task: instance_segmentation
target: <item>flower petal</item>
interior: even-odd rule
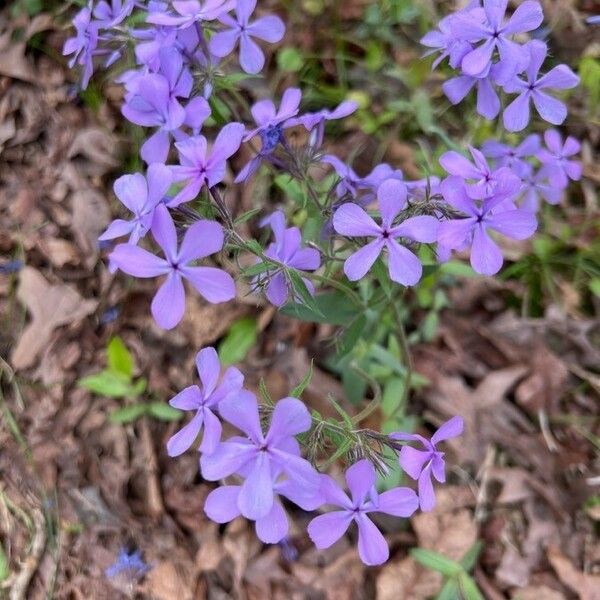
[[[286,397],[277,402],[273,411],[270,427],[265,439],[268,444],[276,444],[282,439],[302,433],[310,429],[312,422],[311,416],[303,402],[294,397]]]
[[[279,542],[287,535],[289,528],[288,520],[284,509],[279,501],[275,500],[272,505],[271,509],[267,515],[261,518],[256,520],[256,533],[258,538],[264,543],[274,544]]]
[[[386,242],[388,250],[388,269],[390,277],[393,281],[402,285],[409,286],[415,285],[420,280],[422,273],[422,266],[420,261],[414,253],[398,243],[395,239],[390,238]]]
[[[427,466],[421,474],[418,480],[418,486],[419,504],[422,511],[427,512],[432,510],[436,505],[435,495],[431,478],[431,466]]]
[[[185,309],[185,291],[180,275],[175,272],[171,272],[156,293],[151,304],[151,311],[154,318],[158,325],[164,329],[168,330],[173,328],[180,322],[183,317]]]
[[[395,179],[387,179],[377,187],[377,198],[380,212],[382,219],[382,226],[386,228],[390,227],[393,221],[400,212],[407,204],[407,189],[405,184]]]
[[[518,95],[505,109],[503,115],[503,120],[505,128],[509,131],[514,132],[523,130],[529,122],[530,118],[530,98],[531,94],[529,92],[525,92]]]
[[[460,416],[455,416],[450,419],[441,425],[431,439],[431,443],[435,446],[437,443],[462,435],[464,428],[464,419]]]
[[[175,226],[172,218],[167,208],[163,205],[158,205],[155,211],[151,229],[152,235],[157,243],[162,249],[167,259],[172,263],[176,262],[177,254],[177,236]]]
[[[426,243],[432,243],[436,241],[439,227],[439,222],[435,217],[426,215],[421,215],[409,218],[390,230],[391,237],[405,237],[415,241]]]
[[[243,390],[234,397],[229,397],[223,400],[219,405],[219,411],[222,418],[242,431],[256,444],[261,444],[264,440],[260,424],[257,399],[254,394],[246,390]]]
[[[252,443],[241,442],[223,442],[217,445],[216,449],[211,454],[202,454],[200,460],[201,473],[203,478],[209,481],[216,481],[239,471],[257,455],[257,449]]]
[[[205,514],[213,521],[217,523],[227,523],[241,515],[237,504],[237,500],[241,486],[236,486],[230,485],[228,486],[222,486],[214,490],[207,496],[204,507]]]
[[[144,278],[150,278],[170,273],[171,269],[170,265],[166,261],[143,249],[131,244],[118,244],[109,255],[109,262],[125,273],[135,277]]]
[[[537,219],[532,213],[518,209],[499,212],[488,217],[486,221],[487,226],[513,239],[522,240],[531,237],[537,228]]]
[[[381,229],[375,222],[361,207],[356,204],[350,202],[344,204],[337,209],[333,217],[333,226],[337,233],[351,237],[376,236],[380,235]]]
[[[563,123],[567,115],[567,108],[565,104],[559,100],[543,92],[536,90],[532,95],[534,104],[540,116],[546,121],[554,125],[559,125]]]
[[[350,281],[356,281],[364,277],[373,265],[375,261],[379,256],[384,245],[384,241],[380,238],[378,238],[369,243],[357,251],[347,258],[344,264],[344,272]]]
[[[354,507],[359,507],[365,499],[367,495],[375,483],[376,479],[375,469],[370,461],[363,459],[354,464],[346,470],[345,476],[348,487],[351,493]]]
[[[491,239],[481,224],[474,228],[473,242],[471,250],[470,262],[475,271],[483,275],[494,275],[502,268],[503,257],[501,252],[497,245]]]
[[[219,379],[221,367],[219,359],[216,350],[212,347],[206,347],[199,351],[196,356],[196,364],[198,373],[203,386],[203,394],[204,398],[208,398],[214,390]]]
[[[185,267],[180,269],[183,276],[190,281],[197,291],[210,303],[219,303],[226,302],[233,299],[236,294],[234,279],[228,273],[221,269],[210,267]]]
[[[146,179],[140,172],[135,174],[125,175],[120,177],[114,182],[113,189],[116,196],[128,209],[138,215],[144,206],[148,195],[148,188]]]
[[[203,398],[200,388],[196,385],[191,385],[181,391],[169,401],[169,405],[177,409],[185,411],[196,410],[201,406]]]
[[[412,489],[405,487],[398,487],[379,494],[378,499],[377,512],[385,513],[394,516],[408,518],[419,508],[419,500],[416,493]]]
[[[191,261],[209,256],[218,252],[222,249],[224,241],[224,235],[222,226],[215,221],[207,220],[200,220],[191,225],[185,234],[178,254],[177,259],[180,264],[186,264]]]
[[[203,411],[198,411],[191,421],[182,428],[169,439],[167,443],[167,449],[169,457],[175,457],[181,455],[190,448],[196,439],[203,425]]]
[[[256,456],[252,468],[247,477],[242,485],[238,499],[238,506],[241,512],[246,518],[254,520],[258,519],[267,515],[273,506],[274,498],[270,456],[265,452],[259,451]]]
[[[359,555],[364,564],[371,566],[383,564],[389,557],[389,548],[385,539],[379,530],[371,520],[366,515],[359,513],[356,519],[359,533],[358,538],[358,547]]]
[[[430,459],[430,452],[426,451],[418,450],[410,446],[406,445],[401,448],[399,459],[399,463],[404,472],[409,475],[412,479],[417,480],[422,471],[425,464]]]
[[[309,536],[318,549],[325,549],[330,547],[342,537],[347,530],[352,520],[352,514],[346,511],[334,511],[315,517],[309,524],[307,530]]]
[[[282,20],[278,16],[270,15],[257,19],[246,28],[249,35],[261,39],[270,43],[276,43],[282,40],[285,33],[285,26]]]

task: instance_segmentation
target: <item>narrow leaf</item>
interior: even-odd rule
[[[310,367],[309,371],[298,385],[291,391],[290,396],[297,398],[300,398],[305,389],[309,385],[313,375],[313,368],[314,360],[311,360]]]
[[[409,552],[417,562],[430,569],[439,572],[448,577],[456,577],[459,573],[463,572],[461,565],[454,561],[442,555],[432,551],[421,548],[413,548]]]
[[[218,352],[222,365],[230,365],[242,361],[246,356],[249,350],[253,347],[256,342],[257,336],[257,325],[256,320],[250,317],[245,317],[235,322],[231,327],[225,337],[220,343]]]
[[[133,422],[142,416],[147,413],[148,405],[140,403],[126,406],[111,412],[109,416],[109,421],[118,424],[124,424]]]
[[[130,379],[132,375],[134,366],[132,355],[126,347],[121,338],[117,336],[111,339],[108,345],[107,350],[108,363],[110,370],[117,372]]]

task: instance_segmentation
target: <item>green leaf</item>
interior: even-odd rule
[[[277,64],[279,69],[286,72],[299,72],[305,63],[303,56],[297,49],[289,47],[290,48],[284,48],[277,53]]]
[[[9,564],[8,559],[4,550],[2,544],[0,544],[0,583],[9,578],[10,572]]]
[[[324,317],[319,309],[314,297],[309,291],[302,277],[296,270],[287,268],[286,267],[285,272],[289,278],[293,289],[295,293],[299,297],[303,304],[312,310],[318,315]]]
[[[223,365],[230,365],[242,361],[255,343],[257,338],[257,327],[256,320],[250,317],[245,317],[235,322],[231,327],[225,337],[220,343],[218,352],[220,360]]]
[[[123,375],[112,371],[106,370],[99,373],[88,376],[83,378],[78,381],[78,385],[99,395],[110,397],[126,397],[132,395],[132,388],[129,379]]]
[[[310,367],[309,371],[307,373],[300,383],[290,392],[290,396],[297,398],[300,398],[302,394],[311,381],[313,374],[313,368],[314,360],[311,360]]]
[[[167,404],[160,402],[153,402],[148,405],[147,413],[151,416],[162,421],[177,421],[182,419],[183,415],[182,411],[176,409]]]
[[[122,424],[130,423],[135,421],[142,416],[147,413],[148,405],[141,403],[137,403],[120,408],[110,413],[109,420],[111,423]]]
[[[313,300],[318,310],[317,312],[305,304],[289,303],[282,307],[281,311],[284,315],[296,318],[300,320],[309,322],[326,323],[334,325],[347,325],[356,317],[358,313],[357,309],[342,292],[336,291],[316,295]]]
[[[126,347],[121,338],[117,336],[111,339],[108,345],[107,350],[108,363],[110,370],[121,374],[130,379],[132,375],[134,366],[133,357]]]
[[[435,600],[456,600],[460,597],[459,594],[459,587],[457,579],[448,579],[437,596],[436,595]]]
[[[351,351],[362,336],[364,336],[367,319],[364,315],[360,315],[350,326],[345,329],[340,339],[339,354],[343,354]]]
[[[248,211],[242,214],[235,219],[234,225],[238,226],[246,222],[252,218],[262,210],[262,208],[256,208]]]
[[[411,556],[422,565],[432,570],[439,572],[448,577],[456,577],[458,574],[463,572],[462,566],[456,562],[442,555],[432,551],[421,548],[414,548],[410,550]]]
[[[266,261],[257,263],[246,268],[242,272],[243,276],[250,277],[254,277],[276,268],[272,263]]]
[[[458,581],[461,592],[464,600],[485,600],[474,581],[468,574],[463,572],[459,576]]]
[[[478,539],[465,554],[460,561],[461,565],[466,572],[470,572],[474,568],[478,558],[484,544]]]
[[[264,403],[265,403],[271,406],[275,404],[274,403],[266,387],[265,379],[262,376],[259,381],[259,392]]]
[[[404,394],[405,382],[404,378],[396,377],[391,377],[386,383],[384,389],[381,407],[384,417],[389,417],[396,414],[401,407]]]

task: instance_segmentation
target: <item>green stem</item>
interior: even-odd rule
[[[369,383],[374,393],[374,397],[365,408],[352,418],[352,423],[357,424],[363,421],[371,415],[381,404],[382,396],[381,388],[377,381],[367,373],[355,364],[350,365],[354,371]]]

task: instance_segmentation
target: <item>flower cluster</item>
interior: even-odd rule
[[[521,3],[510,17],[506,17],[508,0],[483,0],[483,6],[477,1],[472,1],[468,6],[445,18],[440,22],[438,30],[430,32],[420,41],[431,49],[429,53],[440,52],[434,67],[447,57],[451,67],[461,73],[443,84],[443,91],[453,104],[459,104],[473,89],[477,89],[477,112],[488,119],[496,119],[501,109],[501,102],[496,89],[502,89],[505,93],[517,95],[506,107],[503,113],[503,124],[508,131],[522,131],[530,122],[530,106],[532,102],[542,119],[556,125],[563,123],[567,114],[566,106],[547,91],[570,89],[579,84],[579,79],[567,65],[558,65],[542,76],[540,71],[548,52],[547,44],[535,39],[520,45],[513,37],[536,30],[544,20],[540,2],[529,0]]]
[[[383,315],[399,297],[400,287],[416,286],[422,277],[424,263],[447,260],[453,252],[469,252],[472,269],[483,275],[495,275],[504,263],[498,235],[524,241],[537,231],[537,212],[542,201],[556,205],[570,181],[582,178],[578,141],[553,129],[522,137],[500,136],[462,154],[451,149],[439,158],[440,170],[413,181],[392,165],[379,163],[367,174],[360,174],[326,147],[325,131],[329,123],[352,117],[359,105],[350,100],[319,110],[302,111],[302,90],[290,86],[275,100],[262,97],[249,106],[235,87],[239,79],[259,73],[266,64],[264,45],[281,42],[286,28],[277,15],[255,15],[257,0],[92,0],[74,17],[75,36],[65,41],[64,54],[82,68],[82,89],[87,86],[99,59],[108,67],[120,59],[125,63],[117,79],[124,89],[122,116],[148,133],[140,149],[144,172],[123,175],[114,184],[115,195],[130,216],[114,220],[99,239],[110,246],[109,269],[140,278],[162,278],[150,308],[157,325],[167,330],[177,326],[184,316],[187,284],[209,303],[228,302],[238,294],[232,272],[277,307],[303,305],[319,318],[317,282],[348,296],[363,312]],[[189,386],[171,400],[172,407],[194,413],[190,421],[167,442],[170,457],[186,452],[202,433],[200,467],[204,479],[223,483],[207,497],[205,511],[212,520],[223,524],[241,515],[255,523],[258,538],[270,544],[284,540],[290,526],[281,498],[311,512],[330,504],[337,509],[315,517],[307,531],[318,548],[330,547],[355,521],[360,555],[366,564],[379,564],[388,558],[388,546],[369,515],[376,512],[408,518],[416,509],[431,510],[435,503],[432,479],[445,481],[444,460],[437,444],[462,432],[462,419],[452,418],[429,440],[415,434],[369,432],[367,438],[398,454],[399,467],[417,482],[418,494],[405,486],[379,493],[375,471],[385,465],[366,453],[348,454],[347,495],[333,479],[317,470],[315,457],[298,443],[314,434],[316,417],[294,396],[262,407],[262,416],[271,416],[266,434],[257,397],[244,388],[244,376],[232,366],[222,374],[216,351],[207,347],[196,356],[200,385]],[[579,78],[564,64],[540,74],[548,52],[545,42],[524,37],[542,24],[542,7],[537,1],[525,0],[507,17],[507,0],[472,0],[465,8],[445,18],[421,42],[438,55],[434,67],[446,59],[458,74],[442,86],[451,103],[459,103],[476,87],[478,113],[494,120],[502,110],[498,89],[511,96],[502,115],[505,130],[515,133],[528,127],[532,105],[543,120],[558,126],[567,118],[566,106],[547,91],[574,88]],[[257,223],[247,223],[258,210],[236,216],[220,193],[226,183],[244,184],[268,170],[277,171],[284,198],[281,210],[268,210]],[[263,244],[247,235],[269,226],[274,239]],[[222,440],[222,421],[238,429],[242,434]],[[234,158],[243,145],[253,153],[244,166]],[[372,291],[384,287],[386,306],[380,310]],[[406,445],[418,441],[422,450]]]
[[[350,499],[331,476],[320,473],[309,461],[302,457],[301,447],[296,436],[308,432],[313,426],[313,420],[305,405],[296,397],[285,397],[272,406],[269,428],[264,434],[257,397],[244,388],[244,377],[236,367],[229,367],[223,374],[215,348],[207,347],[198,353],[196,360],[201,386],[193,385],[184,389],[170,401],[172,407],[195,413],[190,422],[168,440],[167,449],[170,456],[178,456],[191,447],[204,427],[200,448],[200,472],[205,480],[225,482],[208,495],[204,509],[209,518],[218,523],[227,523],[240,516],[254,522],[257,535],[264,543],[278,543],[288,535],[289,520],[280,498],[284,498],[305,511],[316,511],[327,505],[335,505],[341,509],[315,517],[308,526],[308,533],[318,548],[325,548],[336,542],[355,520],[359,531],[358,549],[361,558],[368,566],[386,562],[389,553],[386,541],[367,514],[377,512],[405,518],[411,516],[420,505],[423,510],[432,510],[436,503],[430,473],[440,482],[445,481],[445,465],[442,452],[437,450],[436,444],[462,433],[463,423],[461,417],[455,417],[442,426],[430,441],[418,434],[394,433],[389,436],[391,446],[399,441],[420,441],[425,448],[424,452],[404,445],[399,454],[399,464],[410,477],[419,481],[419,496],[409,487],[398,487],[379,494],[376,485],[376,473],[373,464],[364,458],[346,470],[346,481],[351,494]],[[222,428],[221,419],[243,433],[221,441]]]

